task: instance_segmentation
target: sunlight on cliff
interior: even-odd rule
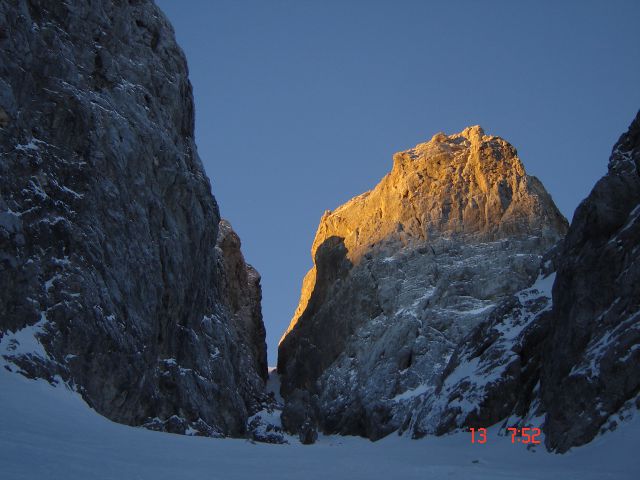
[[[434,135],[431,140],[393,156],[393,168],[374,189],[355,197],[333,211],[328,210],[323,213],[312,247],[314,257],[318,248],[327,238],[334,236],[343,238],[348,260],[356,266],[368,252],[388,248],[395,249],[412,243],[450,236],[471,235],[489,240],[514,232],[526,233],[540,230],[540,219],[537,214],[541,204],[552,204],[550,197],[532,178],[527,175],[514,147],[500,137],[486,135],[481,127],[476,125],[449,136],[441,132]],[[292,330],[307,307],[315,286],[317,265],[314,259],[314,265],[303,280],[299,303],[289,326],[280,340],[280,344]],[[553,205],[553,213],[547,220],[554,229],[566,229],[566,221]]]

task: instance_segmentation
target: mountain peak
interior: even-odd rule
[[[453,135],[437,134],[430,140],[393,156],[393,168],[374,188],[323,214],[312,247],[313,267],[304,278],[298,307],[279,345],[278,369],[283,379],[283,395],[288,395],[300,389],[312,392],[326,369],[349,363],[353,355],[361,355],[362,365],[384,364],[385,368],[424,362],[415,375],[427,375],[443,363],[451,343],[496,305],[497,299],[528,286],[538,271],[541,254],[563,237],[568,225],[539,180],[527,175],[514,147],[501,138],[486,135],[480,126],[473,126]],[[439,354],[422,353],[417,356],[381,344],[379,353],[360,351],[353,335],[366,337],[372,334],[367,328],[384,324],[395,325],[398,318],[406,318],[406,326],[415,325],[414,313],[437,331],[449,331]],[[342,433],[355,431],[346,425]],[[379,331],[396,331],[390,326]],[[429,340],[439,344],[443,338]],[[384,396],[395,395],[389,390]]]
[[[502,138],[485,134],[481,126],[472,126],[455,135],[437,134],[429,141],[394,155],[392,170],[371,190],[323,215],[312,247],[314,266],[305,277],[297,310],[279,346],[278,368],[282,381],[282,393],[287,401],[282,417],[285,428],[296,432],[304,417],[318,413],[323,431],[365,435],[375,440],[401,426],[409,405],[396,400],[421,389],[434,389],[455,346],[462,338],[516,292],[529,287],[538,274],[543,254],[566,233],[567,223],[540,182],[526,173],[514,147]]]
[[[490,239],[517,234],[529,235],[565,233],[567,223],[540,182],[536,178],[527,175],[514,147],[500,137],[486,135],[481,127],[476,125],[452,135],[438,133],[429,141],[395,154],[393,168],[374,189],[356,197],[333,211],[324,212],[312,249],[312,253],[330,236],[343,237],[349,260],[355,263],[368,251],[381,242],[423,240],[440,236],[469,235]]]
[[[485,135],[484,130],[480,125],[476,125],[465,128],[460,134],[460,135],[464,136],[473,142],[477,142],[482,140]]]

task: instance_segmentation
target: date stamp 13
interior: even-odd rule
[[[541,431],[539,428],[529,427],[524,427],[520,428],[514,427],[509,427],[506,429],[511,435],[511,440],[512,444],[518,443],[536,445],[538,445],[542,442],[537,438],[541,435]],[[471,443],[484,444],[487,442],[487,432],[486,428],[470,428],[469,430],[471,434]]]

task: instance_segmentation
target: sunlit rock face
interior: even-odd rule
[[[312,248],[314,266],[304,279],[300,302],[290,326],[280,343],[278,369],[282,379],[282,394],[289,400],[283,416],[284,426],[294,431],[305,416],[315,419],[324,431],[363,435],[375,439],[401,427],[416,396],[435,387],[459,341],[470,331],[488,318],[501,302],[533,284],[539,274],[542,255],[564,235],[568,225],[539,181],[526,174],[514,148],[501,138],[487,135],[477,125],[454,135],[437,134],[431,141],[395,155],[392,170],[375,188],[322,217]]]
[[[620,420],[616,412],[627,407],[640,409],[640,118],[640,112],[627,131],[614,146],[606,175],[599,180],[589,195],[578,207],[565,241],[553,290],[553,326],[543,364],[542,395],[547,414],[545,428],[549,447],[562,452],[573,446],[587,443],[602,429],[614,427]]]
[[[77,389],[98,412],[116,421],[180,433],[241,435],[263,392],[266,370],[264,332],[260,311],[259,275],[242,260],[239,241],[226,222],[218,226],[220,217],[194,143],[194,110],[185,57],[175,42],[173,29],[153,2],[15,1],[0,3],[0,269],[0,353],[10,369],[51,380],[57,375]]]

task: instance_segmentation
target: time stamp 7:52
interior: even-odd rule
[[[537,445],[541,443],[537,438],[541,435],[541,431],[539,428],[525,427],[521,428],[511,427],[506,428],[511,434],[511,439],[512,443],[519,443]],[[471,434],[471,443],[484,444],[487,440],[487,432],[486,428],[470,428],[469,430]]]

